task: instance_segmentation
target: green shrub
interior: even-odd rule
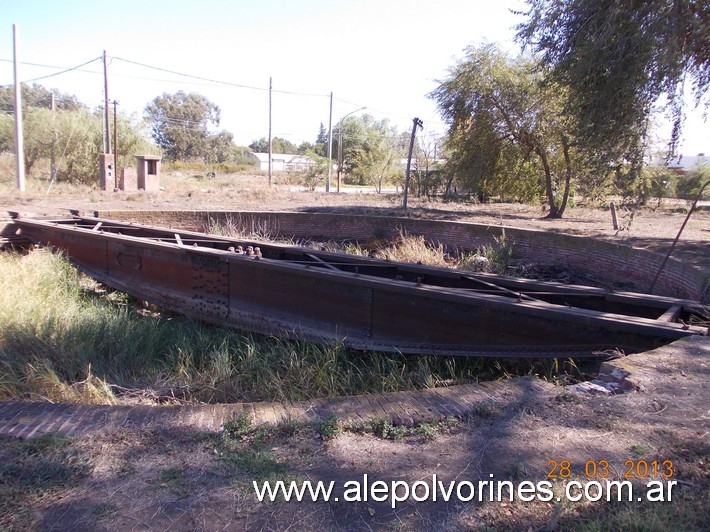
[[[698,195],[702,186],[710,180],[710,166],[703,166],[690,172],[683,176],[679,177],[676,186],[676,191],[679,198],[694,200]],[[702,199],[710,199],[710,186],[705,188]]]
[[[333,439],[338,437],[343,431],[343,427],[339,419],[335,414],[331,413],[321,422],[319,428],[319,432],[324,439]]]

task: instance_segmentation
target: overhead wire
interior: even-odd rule
[[[61,75],[69,72],[78,70],[83,67],[96,61],[103,59],[99,56],[79,65],[75,66],[76,67],[67,68],[59,72],[22,81],[22,83],[28,83]]]
[[[335,96],[331,93],[326,94],[302,92],[291,90],[273,89],[201,76],[190,74],[148,64],[116,56],[110,56],[111,63],[115,60],[148,69],[196,80],[204,83],[265,92],[271,91],[273,93],[304,97],[331,98],[335,101],[352,106],[364,107],[374,113],[384,117],[392,117],[391,113],[380,111],[343,98]],[[73,67],[65,68],[61,71],[23,81],[23,83],[27,83],[55,77],[73,71],[80,71],[97,74],[101,72],[80,70],[84,67],[94,62],[102,60],[102,55]],[[158,80],[141,76],[131,76],[123,74],[112,74],[121,77],[127,77],[138,79],[173,83],[173,80]],[[21,64],[46,68],[63,68],[57,66],[26,62],[21,62]],[[184,124],[191,124],[195,121],[171,119],[173,125]],[[446,135],[438,132],[433,135],[440,138]],[[6,62],[13,62],[5,59],[0,60]],[[403,119],[405,115],[397,115]],[[440,125],[445,123],[437,121]]]
[[[168,73],[184,77],[195,79],[206,82],[246,89],[255,90],[266,92],[270,91],[276,93],[314,97],[330,97],[330,94],[321,94],[282,90],[265,87],[261,87],[249,85],[193,75],[159,67],[153,66],[119,57],[113,56],[112,58],[120,61],[149,69]]]

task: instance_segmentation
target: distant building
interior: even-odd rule
[[[428,165],[430,170],[434,169],[436,166],[440,166],[446,163],[446,159],[442,158],[433,158],[428,160]],[[410,169],[416,172],[419,168],[418,167],[419,160],[414,156],[411,161],[411,165]],[[408,160],[408,158],[402,158],[398,160],[401,167],[406,169]]]
[[[672,159],[665,165],[670,169],[679,174],[683,175],[689,172],[704,166],[710,166],[710,157],[706,157],[704,153],[700,153],[695,156],[680,156]],[[660,166],[664,165],[664,160],[660,159],[653,159],[651,164],[655,166]]]
[[[316,164],[314,160],[307,156],[295,154],[282,154],[272,153],[272,171],[276,172],[281,171],[294,171],[298,172],[307,171],[313,168]],[[259,169],[263,171],[268,171],[269,167],[269,153],[258,153],[252,152],[259,162]]]

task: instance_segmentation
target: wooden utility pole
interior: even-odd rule
[[[333,102],[333,91],[330,94],[330,108],[329,117],[328,140],[328,146],[327,150],[328,158],[328,164],[326,181],[325,188],[325,192],[330,192],[330,186],[332,167],[332,124]]]
[[[117,141],[117,109],[118,101],[114,100],[113,102],[113,142],[114,164],[114,190],[118,190],[118,164]]]
[[[408,191],[410,180],[411,160],[412,158],[414,145],[417,128],[423,127],[423,122],[418,118],[413,118],[413,127],[411,135],[408,158],[406,170],[406,174],[403,198],[403,207],[405,214],[407,211]]]
[[[25,192],[25,187],[24,149],[24,143],[22,117],[22,109],[21,86],[18,74],[17,41],[17,26],[13,23],[13,60],[14,82],[15,129],[16,162],[17,178],[17,187],[20,192]]]
[[[269,111],[268,150],[268,180],[270,186],[272,183],[272,149],[273,151],[272,142],[272,77],[270,77],[269,86]]]
[[[702,199],[705,188],[710,185],[710,181],[706,181],[700,189],[697,196],[693,202],[677,234],[654,278],[647,293],[652,294],[656,284],[661,274],[674,250],[691,215],[697,206],[698,202]]]
[[[618,220],[616,208],[614,202],[611,202],[610,205],[610,213],[611,211],[613,229],[617,231],[619,230]]]
[[[110,126],[109,115],[109,103],[108,88],[107,65],[107,59],[106,52],[104,49],[103,54],[104,78],[104,93],[105,99],[104,112],[105,134],[105,142],[104,146],[105,152],[103,153],[110,154],[111,152]]]
[[[50,160],[50,183],[54,182],[56,178],[56,145],[57,141],[56,118],[56,108],[55,95],[52,91],[50,94],[50,108],[53,113],[52,117],[53,123],[53,135],[51,147]]]

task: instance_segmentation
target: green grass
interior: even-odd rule
[[[242,414],[226,422],[218,435],[209,437],[208,443],[222,464],[228,467],[233,473],[242,475],[258,481],[262,480],[283,478],[287,472],[287,466],[274,457],[270,448],[270,443],[281,433],[278,425],[261,424],[256,426],[252,426],[252,418],[246,414]]]
[[[229,402],[263,400],[298,400],[310,398],[421,389],[477,380],[491,380],[512,375],[549,374],[554,361],[539,361],[532,363],[474,358],[417,356],[353,351],[340,344],[322,345],[251,334],[229,328],[211,326],[144,307],[124,294],[111,291],[77,272],[63,257],[44,250],[35,250],[25,255],[0,253],[0,372],[0,399],[48,399],[54,401],[111,404],[120,396],[141,394],[152,399],[170,401]]]
[[[181,498],[185,497],[191,492],[191,487],[189,482],[185,475],[185,468],[181,466],[174,466],[161,470],[157,478],[158,486]]]
[[[366,434],[371,434],[379,438],[397,441],[401,440],[406,437],[417,436],[429,441],[436,440],[440,433],[444,432],[448,432],[460,425],[461,421],[453,417],[447,418],[443,421],[418,423],[416,426],[410,427],[402,425],[394,425],[390,420],[376,416],[364,421],[351,421],[344,424],[343,429],[353,433]]]
[[[93,468],[90,462],[76,446],[73,439],[48,434],[27,440],[0,438],[0,530],[28,530],[33,520],[32,511],[34,503],[47,498],[56,497],[64,490],[78,484],[91,473]]]

